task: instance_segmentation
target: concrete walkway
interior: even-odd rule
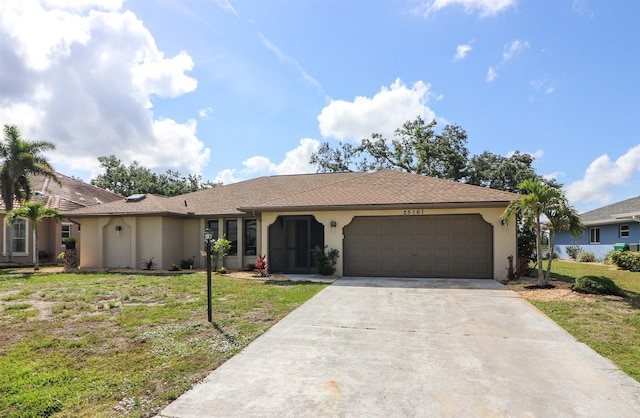
[[[242,352],[221,366],[202,382],[160,412],[162,417],[553,417],[640,417],[640,385],[585,345],[581,344],[514,292],[492,280],[380,279],[343,278],[335,282],[281,321]]]

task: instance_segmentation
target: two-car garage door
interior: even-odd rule
[[[425,215],[421,216],[356,217],[344,229],[344,276],[460,278],[493,278],[493,228],[479,215]]]

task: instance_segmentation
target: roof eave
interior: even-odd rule
[[[251,213],[287,211],[307,211],[311,210],[316,211],[347,210],[369,210],[419,208],[439,209],[464,208],[507,207],[510,201],[484,201],[482,202],[445,202],[423,203],[405,203],[383,204],[360,204],[330,205],[312,205],[290,206],[267,206],[241,207],[237,209],[246,213]]]

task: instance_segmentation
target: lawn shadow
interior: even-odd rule
[[[550,279],[551,279],[568,283],[573,283],[575,282],[575,278],[571,276],[559,274],[557,273],[552,273]]]
[[[290,280],[265,280],[262,284],[269,285],[285,286],[304,285],[315,285],[319,284],[318,282],[310,281],[311,280],[306,281]]]
[[[29,279],[33,277],[33,276],[38,273],[29,272],[31,273],[19,272],[21,273],[12,272],[0,271],[0,280],[8,280],[25,279]]]
[[[215,329],[226,339],[228,343],[234,346],[238,346],[238,341],[231,335],[226,332],[217,322],[213,321],[212,324],[214,328]]]
[[[640,309],[640,293],[635,292],[624,289],[622,290],[626,293],[626,297],[623,298],[623,300],[630,308],[635,309]]]

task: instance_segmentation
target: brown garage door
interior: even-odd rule
[[[344,229],[344,276],[463,278],[493,278],[493,228],[479,215],[433,215],[425,216],[356,217]]]

